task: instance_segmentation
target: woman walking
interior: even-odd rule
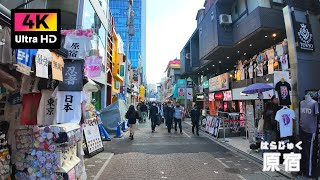
[[[134,133],[136,122],[137,118],[138,120],[139,118],[138,112],[135,109],[133,105],[131,105],[128,110],[125,116],[128,121],[130,125],[130,139],[133,140],[134,138]]]

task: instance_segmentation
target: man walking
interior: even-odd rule
[[[174,117],[175,110],[174,109],[172,106],[171,102],[168,102],[167,106],[166,106],[164,111],[165,113],[164,115],[166,124],[168,131],[168,133],[171,133],[172,124]]]
[[[148,107],[144,104],[146,103],[142,102],[141,105],[140,109],[141,113],[142,122],[146,122],[147,115],[148,113],[147,114],[148,110]]]
[[[180,133],[182,134],[182,124],[181,124],[183,113],[183,109],[180,105],[179,103],[180,102],[176,103],[176,105],[174,109],[174,116],[175,128],[175,132],[177,132],[177,124],[179,124]]]
[[[192,109],[190,114],[192,123],[192,132],[194,135],[194,128],[196,128],[196,133],[198,137],[199,135],[199,126],[200,114],[200,110],[196,107],[198,106],[194,105],[193,109]]]
[[[152,133],[156,132],[155,131],[155,129],[157,122],[158,117],[157,117],[159,113],[158,108],[159,107],[157,107],[155,102],[153,102],[150,108],[149,117],[151,119],[151,123]]]

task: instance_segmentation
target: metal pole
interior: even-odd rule
[[[128,105],[129,101],[128,94],[127,90],[129,82],[129,77],[128,70],[129,62],[128,64],[129,58],[129,49],[130,41],[129,43],[130,39],[129,34],[130,16],[131,8],[130,0],[128,0],[128,9],[127,26],[127,30],[126,47],[126,53],[125,70],[125,76],[124,91],[124,95]]]

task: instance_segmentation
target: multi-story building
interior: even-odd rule
[[[145,84],[146,82],[146,0],[134,0],[133,3],[134,19],[134,23],[135,35],[130,38],[129,55],[127,55],[131,62],[131,66],[134,70],[136,74],[141,76],[142,83]],[[127,30],[128,6],[128,0],[110,0],[110,8],[115,20],[116,28],[117,32],[119,33],[123,40],[125,53],[126,53],[127,43]],[[141,71],[138,70],[139,64],[139,59],[141,62]]]
[[[179,59],[175,59],[170,61],[169,62],[165,71],[164,85],[164,99],[168,99],[174,95],[174,91],[176,90],[175,86],[179,78],[180,80],[181,76],[181,72],[180,70],[181,64],[180,66],[180,61]]]

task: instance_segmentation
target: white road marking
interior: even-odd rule
[[[167,177],[162,176],[161,178],[163,179],[167,179]]]
[[[224,163],[219,159],[215,158],[219,163],[220,161],[220,165],[221,164],[226,168],[231,168],[229,166]],[[238,174],[236,175],[242,180],[246,180],[242,175]]]
[[[188,134],[183,131],[183,132],[187,137],[191,138]]]
[[[218,171],[214,171],[214,173],[218,174]]]
[[[204,163],[204,165],[207,165],[209,163]]]
[[[110,161],[114,154],[112,154],[114,153],[110,154],[109,158],[108,158],[100,169],[99,171],[93,180],[98,180],[102,173],[106,167],[107,165]]]
[[[225,161],[229,163],[234,162],[232,161]]]
[[[89,167],[95,167],[97,165],[86,165]]]

